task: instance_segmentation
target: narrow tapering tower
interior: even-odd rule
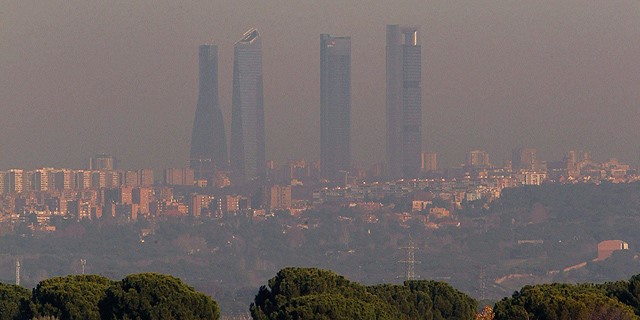
[[[264,178],[265,170],[265,135],[264,120],[262,59],[261,38],[257,30],[252,28],[243,34],[242,38],[234,45],[233,86],[232,109],[231,146],[231,165],[234,178],[238,181]]]
[[[333,37],[327,34],[321,34],[320,39],[320,92],[321,138],[321,172],[323,179],[336,180],[342,175],[344,180],[344,172],[350,170],[351,162],[351,124],[350,120],[351,108],[351,37]]]
[[[211,45],[201,45],[199,48],[199,93],[196,112],[193,127],[190,154],[190,166],[194,170],[196,179],[208,179],[212,178],[216,169],[225,170],[228,166],[227,147],[224,126],[224,122],[218,100],[218,53],[217,46]]]
[[[387,25],[386,65],[386,99],[387,121],[386,158],[387,176],[392,179],[417,177],[420,171],[422,138],[421,128],[422,124],[421,77],[421,47],[418,43],[418,28],[413,26]]]

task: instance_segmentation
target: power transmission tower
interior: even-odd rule
[[[85,273],[86,259],[80,259],[81,267],[82,271],[82,275],[86,274]]]
[[[479,290],[480,300],[486,300],[486,289],[487,284],[486,279],[486,268],[483,264],[480,268],[479,279]]]
[[[21,266],[20,262],[18,258],[16,258],[15,267],[15,281],[17,286],[21,285],[20,284],[20,272]]]
[[[414,240],[409,236],[409,245],[406,247],[402,247],[400,248],[406,250],[406,259],[398,262],[406,265],[406,271],[405,276],[406,280],[414,280],[417,278],[415,274],[415,264],[421,262],[415,260],[415,249],[416,249]]]

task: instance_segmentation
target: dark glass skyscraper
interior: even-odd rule
[[[196,179],[207,179],[212,178],[216,169],[226,169],[228,165],[227,148],[223,119],[218,100],[218,59],[217,46],[211,45],[201,45],[199,48],[199,93],[192,134],[190,154],[190,166],[194,171]]]
[[[417,27],[410,26],[388,25],[387,30],[386,63],[386,99],[387,121],[386,158],[386,173],[389,178],[410,178],[417,177],[420,171],[422,138],[421,134],[422,118],[421,85],[421,47],[418,43],[417,34]]]
[[[234,178],[240,180],[263,178],[265,173],[265,134],[264,121],[261,37],[256,29],[249,29],[234,46],[233,84],[232,109],[231,148],[231,164]]]
[[[321,34],[320,39],[320,94],[321,134],[321,173],[323,178],[334,180],[340,176],[340,171],[349,171],[351,163],[350,111],[351,107],[351,42],[350,37],[333,37],[327,34]]]

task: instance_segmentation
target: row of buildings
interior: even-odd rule
[[[233,177],[239,181],[266,178],[265,141],[261,36],[256,29],[249,29],[234,46],[233,84],[231,131],[229,154],[222,115],[218,99],[218,51],[216,45],[201,45],[199,50],[199,93],[192,134],[190,154],[190,167],[195,170],[196,179],[210,179],[218,171],[229,171]],[[418,42],[418,28],[411,26],[387,25],[386,63],[386,127],[387,131],[385,171],[388,178],[417,178],[421,167],[422,129],[421,47]],[[340,180],[351,168],[351,38],[321,34],[320,39],[320,103],[321,145],[320,176],[328,180]]]

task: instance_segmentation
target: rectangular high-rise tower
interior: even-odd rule
[[[414,178],[420,174],[422,137],[421,129],[422,125],[421,76],[421,47],[418,43],[418,28],[414,26],[387,25],[386,65],[386,113],[387,119],[386,156],[386,173],[388,177],[393,179],[402,178]]]
[[[240,40],[234,45],[233,86],[232,109],[231,146],[231,164],[234,176],[237,180],[242,181],[250,179],[263,178],[265,173],[265,137],[264,118],[261,38],[257,30],[252,28],[246,32]]]
[[[327,34],[321,34],[320,39],[320,94],[321,134],[321,173],[323,178],[334,180],[340,176],[340,171],[349,171],[351,163],[351,128],[350,120],[351,98],[351,37],[333,37]]]
[[[194,171],[197,179],[211,179],[214,175],[216,169],[226,169],[228,165],[226,137],[225,138],[224,122],[218,100],[218,53],[217,46],[211,45],[201,45],[199,48],[199,93],[192,131],[190,154],[190,166]]]

